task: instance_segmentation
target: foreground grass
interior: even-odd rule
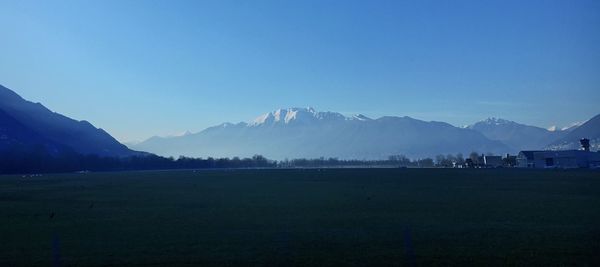
[[[48,175],[24,179],[20,176],[0,176],[0,266],[60,265],[73,266],[153,265],[158,266],[191,265],[296,265],[300,266],[431,265],[553,265],[600,266],[600,172],[584,171],[405,169],[328,169],[324,170],[266,170],[135,172]]]

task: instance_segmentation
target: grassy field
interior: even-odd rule
[[[522,265],[557,265],[600,266],[600,172],[583,171],[410,169],[328,169],[324,170],[255,170],[135,172],[46,175],[40,177],[0,176],[0,266],[146,266],[205,265],[330,266],[403,265],[407,266]]]

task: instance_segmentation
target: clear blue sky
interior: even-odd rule
[[[196,131],[226,121],[247,121],[260,114],[280,107],[307,106],[348,114],[359,113],[374,117],[385,115],[411,116],[419,119],[445,121],[459,126],[493,116],[539,126],[562,125],[587,119],[600,112],[600,1],[350,1],[346,0],[330,1],[145,1],[139,0],[109,1],[0,1],[0,82],[30,100],[43,103],[53,110],[77,119],[85,119],[106,130],[122,141],[140,140],[153,135],[165,135],[189,130]]]

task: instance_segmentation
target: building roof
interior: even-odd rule
[[[545,151],[541,151],[537,150],[538,151],[531,150],[533,151],[520,151],[520,153],[518,154],[522,154],[529,160],[533,160],[534,156],[534,153],[543,152]]]

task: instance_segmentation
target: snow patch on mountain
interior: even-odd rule
[[[338,121],[350,119],[339,113],[333,112],[317,112],[313,107],[308,107],[306,108],[293,108],[279,109],[259,116],[251,122],[250,121],[249,126],[255,126],[272,125],[281,124],[304,123],[308,123],[316,121],[330,122],[331,121]],[[368,118],[363,115],[363,120]]]
[[[372,119],[362,114],[357,114],[355,115],[350,118],[347,119],[351,119],[361,121],[371,121]]]
[[[515,122],[504,119],[494,117],[490,117],[486,119],[479,122],[477,122],[481,124],[492,125],[502,125],[511,124],[515,123]]]
[[[570,124],[569,125],[562,128],[560,129],[563,131],[567,131],[572,130],[582,125],[588,121],[580,121],[578,122],[574,122]]]

